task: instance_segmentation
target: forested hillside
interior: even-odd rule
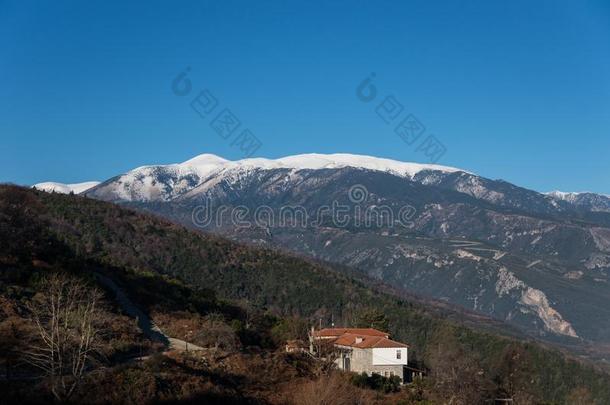
[[[100,272],[114,279],[165,328],[179,334],[181,313],[192,330],[211,325],[210,313],[220,314],[229,328],[223,336],[234,336],[234,344],[225,349],[240,352],[255,346],[263,352],[257,356],[267,360],[277,350],[281,350],[281,339],[297,337],[303,328],[292,326],[318,323],[320,318],[327,322],[332,316],[336,324],[360,322],[370,314],[382,318],[394,338],[409,343],[414,363],[429,371],[426,382],[417,395],[398,399],[405,401],[429,400],[441,402],[453,397],[455,403],[480,403],[487,399],[510,396],[522,403],[577,403],[575,398],[599,404],[610,403],[610,376],[592,367],[567,358],[563,353],[537,345],[461,326],[450,320],[444,319],[420,304],[411,303],[387,293],[375,290],[324,265],[267,250],[243,246],[218,237],[200,234],[152,216],[142,214],[107,203],[71,195],[53,194],[4,185],[0,189],[0,264],[2,273],[1,298],[17,309],[37,287],[36,283],[47,269],[62,269],[93,280],[93,272]],[[222,379],[216,381],[208,375],[209,386],[222,385]],[[117,358],[133,349],[124,348],[113,353]],[[245,393],[235,390],[236,401],[246,398]],[[298,376],[297,368],[291,366],[294,377]],[[0,321],[4,322],[9,318],[4,312]],[[124,332],[129,336],[136,336],[137,332]]]

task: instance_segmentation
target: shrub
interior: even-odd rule
[[[351,374],[350,380],[353,384],[361,388],[366,388],[387,393],[400,391],[400,378],[397,376],[385,377],[379,374],[373,374],[369,376],[364,372],[360,374]]]

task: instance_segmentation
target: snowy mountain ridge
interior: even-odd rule
[[[410,179],[423,172],[435,172],[440,174],[469,173],[460,169],[437,165],[412,163],[361,155],[345,154],[304,154],[284,157],[279,159],[251,158],[234,161],[227,160],[212,154],[201,154],[182,163],[142,166],[104,182],[92,190],[97,196],[113,201],[168,201],[193,189],[212,178],[221,179],[238,178],[242,175],[261,170],[287,169],[292,171],[349,168],[383,172]]]
[[[39,190],[50,192],[55,192],[64,194],[68,194],[72,192],[75,194],[79,194],[96,186],[101,183],[98,181],[90,181],[79,183],[67,184],[55,182],[46,182],[38,183],[32,186],[33,187]]]
[[[320,154],[313,153],[288,156],[278,159],[256,158],[251,158],[234,161],[227,160],[212,154],[202,154],[179,164],[147,166],[136,168],[131,172],[137,172],[152,167],[158,167],[173,168],[179,171],[198,173],[202,178],[220,170],[237,169],[275,169],[284,168],[300,170],[311,169],[309,170],[330,169],[347,167],[388,172],[405,177],[412,177],[423,170],[439,171],[448,173],[466,171],[461,169],[439,165],[405,162],[389,159],[362,155],[335,153],[337,154]]]
[[[405,162],[384,158],[343,153],[327,154],[310,153],[283,157],[277,159],[253,158],[231,161],[213,154],[202,154],[180,163],[141,166],[100,183],[94,182],[67,184],[50,182],[38,184],[34,187],[47,191],[83,193],[111,201],[170,201],[178,197],[193,197],[219,182],[238,183],[245,178],[260,171],[288,170],[294,173],[303,170],[321,170],[350,168],[385,173],[422,184],[451,189],[491,203],[518,208],[534,208],[538,211],[547,213],[561,211],[571,207],[593,211],[610,212],[610,197],[592,193],[568,193],[556,191],[541,193],[513,186],[505,182],[487,179],[462,169],[440,165]],[[514,199],[515,191],[519,194],[520,198]]]

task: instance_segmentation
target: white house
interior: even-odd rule
[[[335,362],[338,368],[342,370],[360,373],[365,372],[370,376],[375,373],[386,377],[397,376],[404,382],[405,376],[405,368],[408,364],[408,345],[390,339],[387,333],[373,329],[345,328],[333,328],[314,331],[310,334],[311,350],[315,352],[316,343],[332,344],[336,358]]]

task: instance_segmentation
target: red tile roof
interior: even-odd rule
[[[366,336],[375,336],[387,338],[389,337],[389,334],[372,328],[328,328],[314,331],[314,336],[319,337],[337,337],[341,336],[345,334],[352,334]]]
[[[407,344],[394,341],[383,336],[370,336],[347,333],[342,335],[334,341],[335,345],[347,346],[351,347],[360,348],[407,348]]]

